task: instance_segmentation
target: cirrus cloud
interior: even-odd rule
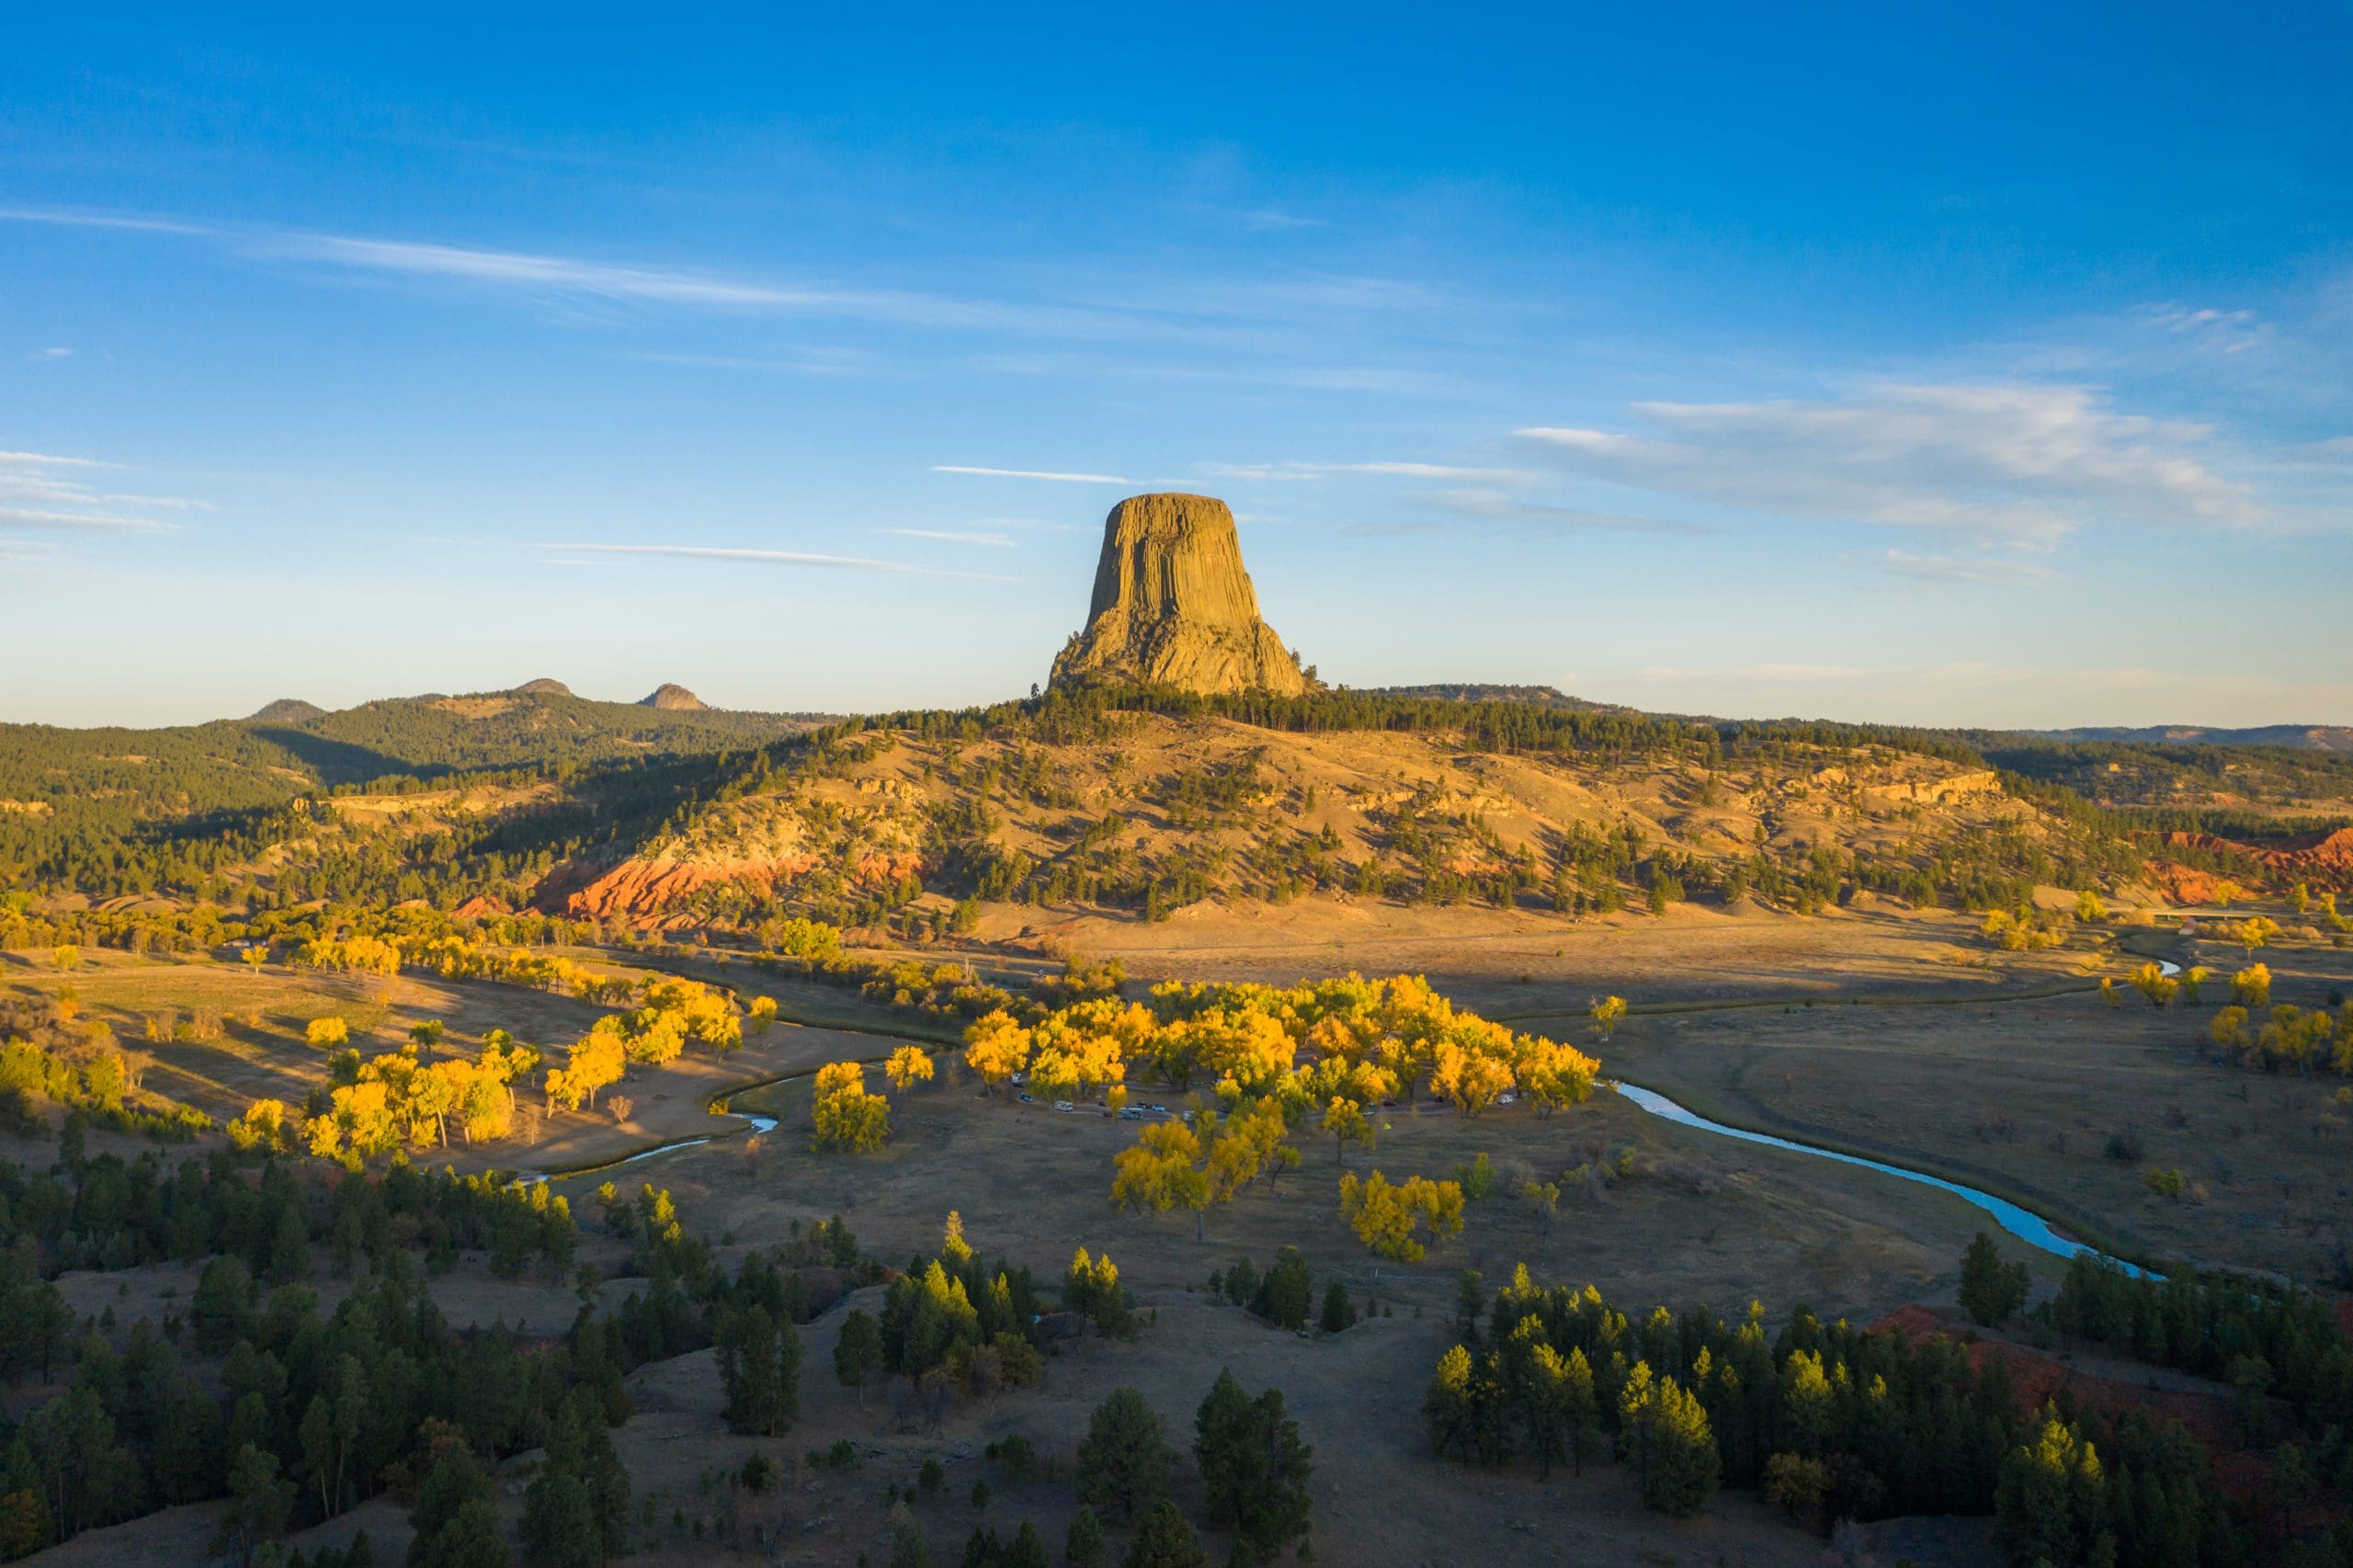
[[[1515,433],[1521,446],[1576,475],[1663,494],[1810,520],[1836,520],[1938,531],[2015,545],[2046,546],[2079,528],[2101,522],[2247,527],[2276,520],[2247,485],[2217,472],[2200,451],[2213,435],[2210,426],[2118,413],[2092,387],[2008,385],[1883,385],[1844,402],[1639,403],[1631,412],[1651,429],[1634,434],[1569,427],[1529,427]]]

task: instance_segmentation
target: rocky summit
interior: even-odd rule
[[[1101,682],[1163,685],[1207,694],[1266,690],[1280,695],[1301,695],[1317,685],[1259,613],[1253,585],[1244,567],[1233,515],[1222,500],[1190,494],[1159,493],[1129,497],[1113,507],[1107,519],[1087,624],[1058,654],[1051,679],[1057,687]]]
[[[638,705],[660,710],[687,711],[704,710],[707,706],[691,690],[674,683],[664,683],[649,695],[640,699]]]

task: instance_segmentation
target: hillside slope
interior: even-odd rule
[[[1990,768],[1886,745],[1773,741],[1749,755],[1474,750],[1461,731],[1289,730],[1222,717],[1127,712],[1095,734],[1045,739],[1015,727],[975,735],[872,730],[797,768],[738,784],[635,847],[562,867],[534,900],[547,911],[628,923],[745,923],[794,909],[859,920],[922,895],[1128,907],[1154,916],[1209,896],[1274,901],[1343,893],[1417,902],[1551,903],[1568,912],[1690,898],[1810,908],[1869,888],[1918,901],[2025,897],[2037,882],[2112,881],[2138,869],[2133,856],[2008,791]]]

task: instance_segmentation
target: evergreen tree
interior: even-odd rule
[[[467,1444],[459,1441],[446,1448],[421,1489],[410,1519],[415,1533],[407,1555],[408,1568],[508,1568],[511,1559],[500,1528],[493,1483]]]
[[[842,1324],[835,1352],[835,1366],[838,1381],[844,1386],[859,1389],[862,1404],[864,1389],[870,1378],[882,1367],[882,1346],[880,1329],[873,1316],[862,1309],[852,1309]]]
[[[1472,1386],[1473,1372],[1472,1357],[1467,1347],[1458,1344],[1442,1356],[1423,1403],[1423,1416],[1433,1452],[1467,1464],[1472,1453],[1475,1427]]]
[[[1344,1331],[1356,1322],[1357,1312],[1341,1280],[1336,1278],[1328,1283],[1319,1325],[1325,1334],[1336,1334]]]
[[[1256,1561],[1269,1560],[1310,1528],[1309,1479],[1313,1471],[1313,1450],[1301,1440],[1296,1423],[1287,1417],[1280,1392],[1270,1388],[1253,1401],[1226,1369],[1198,1410],[1195,1452],[1205,1488],[1211,1523],[1231,1532]]]
[[[1079,1498],[1118,1520],[1128,1520],[1166,1494],[1171,1456],[1163,1420],[1137,1389],[1117,1388],[1095,1411],[1075,1459]]]
[[[256,1550],[283,1535],[293,1503],[294,1486],[279,1478],[278,1458],[249,1444],[240,1449],[229,1466],[230,1500],[222,1516],[211,1551],[234,1551],[243,1568],[251,1568]]]
[[[1302,1329],[1307,1325],[1312,1301],[1312,1281],[1302,1255],[1297,1248],[1287,1246],[1279,1250],[1276,1263],[1260,1280],[1253,1308],[1259,1315],[1283,1328]]]
[[[1004,1568],[1051,1568],[1051,1561],[1042,1538],[1032,1522],[1024,1517],[1011,1543],[1007,1543],[1003,1559]]]
[[[1548,1477],[1551,1464],[1565,1455],[1570,1440],[1569,1367],[1545,1338],[1541,1318],[1533,1315],[1518,1322],[1506,1344],[1505,1397],[1528,1452],[1538,1463],[1540,1478]]]
[[[1064,1561],[1067,1568],[1106,1568],[1108,1562],[1108,1548],[1103,1528],[1098,1517],[1091,1506],[1082,1506],[1070,1527],[1065,1538]]]
[[[2004,1262],[1999,1247],[1985,1232],[1978,1232],[1962,1257],[1959,1298],[1961,1305],[1980,1324],[1991,1326],[2000,1324],[2023,1308],[2029,1290],[2029,1271],[2024,1264],[2010,1265]]]
[[[526,1493],[522,1531],[527,1562],[535,1564],[595,1565],[626,1553],[631,1484],[604,1423],[601,1402],[594,1391],[579,1387],[564,1399],[555,1415],[540,1473]]]
[[[788,1426],[798,1409],[798,1386],[801,1352],[798,1333],[789,1322],[780,1322],[764,1307],[756,1305],[729,1312],[722,1319],[718,1339],[718,1361],[726,1399],[726,1418],[731,1431],[775,1436]]]
[[[893,1506],[890,1517],[892,1547],[888,1568],[933,1568],[933,1563],[921,1528],[908,1506],[903,1501]]]
[[[1621,1429],[1637,1462],[1645,1506],[1677,1517],[1696,1517],[1719,1483],[1721,1460],[1706,1412],[1699,1401],[1671,1378],[1652,1378],[1648,1363],[1637,1363],[1621,1400]]]
[[[2063,1422],[2047,1407],[2040,1427],[2027,1443],[2013,1449],[2003,1462],[1995,1497],[1995,1542],[2018,1563],[2049,1562],[2055,1568],[2113,1561],[2115,1542],[2107,1530],[2105,1484],[2099,1455],[2072,1425]]]
[[[1123,1561],[1123,1568],[1209,1568],[1209,1561],[1191,1525],[1174,1503],[1164,1498],[1154,1505],[1138,1531],[1130,1553]]]
[[[607,1561],[587,1489],[578,1478],[549,1467],[544,1467],[527,1491],[520,1530],[524,1562],[528,1568],[594,1568]]]

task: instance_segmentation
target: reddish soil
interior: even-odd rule
[[[802,855],[778,859],[631,858],[578,888],[570,886],[563,868],[540,884],[532,900],[537,908],[579,918],[647,920],[672,912],[703,889],[737,882],[767,887],[802,876],[819,865],[818,856]],[[917,856],[875,854],[861,858],[853,869],[853,877],[861,884],[883,888],[924,869]]]
[[[2076,1405],[2112,1418],[2137,1408],[2161,1420],[2177,1421],[2208,1449],[2225,1494],[2239,1500],[2261,1489],[2269,1467],[2262,1455],[2239,1448],[2232,1437],[2229,1403],[2222,1395],[2176,1388],[2159,1388],[2086,1372],[2043,1352],[2002,1339],[1962,1336],[1973,1369],[1998,1360],[2006,1367],[2014,1383],[2020,1415],[2031,1418],[2063,1388]],[[1914,1337],[1953,1336],[1953,1325],[1933,1309],[1915,1304],[1896,1309],[1871,1325],[1874,1331],[1895,1329]]]

